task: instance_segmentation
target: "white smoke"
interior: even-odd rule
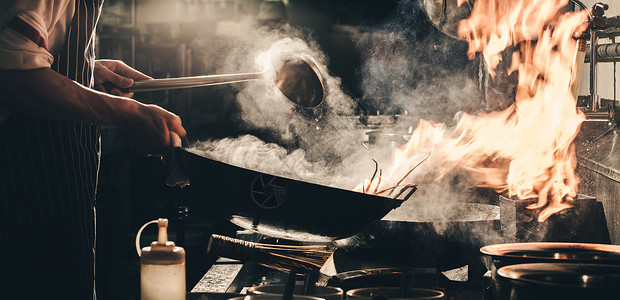
[[[326,90],[325,103],[318,109],[300,109],[286,99],[273,84],[265,81],[252,81],[239,86],[236,101],[241,111],[241,119],[251,128],[269,129],[291,148],[265,142],[254,136],[244,135],[240,137],[198,142],[193,146],[233,165],[275,175],[346,189],[353,189],[368,181],[375,168],[372,158],[377,160],[380,170],[390,165],[394,144],[376,144],[366,148],[360,143],[366,139],[365,130],[353,117],[356,102],[342,90],[340,78],[331,75],[327,67],[328,59],[309,34],[286,25],[275,29],[258,25],[252,18],[240,20],[233,26],[223,28],[226,47],[215,47],[207,57],[218,57],[217,73],[234,73],[242,71],[264,71],[264,56],[277,51],[309,56],[315,61],[324,77]],[[386,101],[386,105],[400,106],[409,112],[412,120],[421,117],[438,116],[442,121],[452,119],[457,112],[475,110],[482,104],[484,96],[480,82],[471,77],[471,69],[456,72],[450,66],[442,65],[427,57],[437,51],[449,52],[450,47],[443,45],[413,44],[398,30],[389,32],[368,30],[354,37],[363,58],[361,69],[364,98]],[[442,182],[435,182],[434,169],[437,165],[429,160],[413,172],[409,181],[419,185],[420,189],[398,209],[393,212],[410,221],[435,219],[448,220],[463,213],[453,208],[455,202],[475,202],[471,183],[466,176],[447,177]],[[414,161],[419,162],[428,153],[424,152]],[[465,56],[464,52],[450,55]]]

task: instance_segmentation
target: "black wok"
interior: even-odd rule
[[[189,187],[193,199],[189,206],[193,213],[200,215],[202,211],[216,211],[238,226],[272,237],[307,242],[326,242],[351,236],[362,231],[379,220],[394,208],[400,206],[404,200],[393,199],[309,183],[234,166],[208,157],[201,151],[184,148],[174,148],[172,156],[176,161],[172,165],[184,172],[191,183]],[[415,187],[403,192],[406,199],[415,191]]]
[[[456,217],[443,219],[438,216],[404,218],[387,216],[360,234],[335,242],[339,248],[344,252],[342,260],[349,259],[354,259],[362,261],[379,260],[378,265],[370,265],[365,267],[398,267],[402,266],[433,267],[442,271],[464,266],[468,264],[479,255],[479,248],[490,241],[497,241],[500,237],[499,207],[493,205],[474,203],[453,203],[450,208],[462,212]]]

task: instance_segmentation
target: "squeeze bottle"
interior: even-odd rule
[[[136,249],[140,258],[140,282],[141,300],[184,300],[186,292],[185,283],[186,279],[185,272],[185,250],[181,247],[175,246],[174,242],[168,241],[167,234],[168,219],[161,218],[148,222],[141,227],[136,237]],[[150,246],[145,247],[141,249],[139,242],[142,231],[147,225],[157,223],[159,228],[157,241],[153,241]]]

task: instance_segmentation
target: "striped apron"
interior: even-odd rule
[[[0,125],[0,244],[0,298],[9,299],[95,299],[94,285],[95,199],[100,150],[98,125],[79,122],[49,120],[15,113]],[[55,57],[52,69],[88,87],[92,87],[94,55],[94,30],[103,0],[76,0],[74,17],[63,48]]]

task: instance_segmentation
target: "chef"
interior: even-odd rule
[[[151,78],[118,61],[105,60],[94,61],[94,31],[103,0],[2,0],[0,5],[0,294],[2,299],[94,299],[95,200],[100,151],[99,123],[122,127],[132,139],[135,149],[145,154],[160,154],[170,146],[171,132],[184,137],[185,131],[178,116],[158,106],[143,104],[129,98],[132,94],[121,92],[135,82]]]

